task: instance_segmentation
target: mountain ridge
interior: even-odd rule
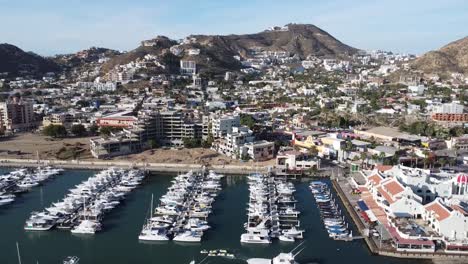
[[[468,35],[466,37],[453,41],[436,50],[430,51],[424,54],[411,63],[411,66],[415,69],[421,70],[426,73],[444,74],[453,73],[468,73]]]

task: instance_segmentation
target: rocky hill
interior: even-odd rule
[[[412,68],[418,69],[426,73],[431,73],[444,74],[456,72],[468,74],[468,37],[452,42],[443,47],[438,50],[429,52],[416,59],[412,64]]]
[[[117,65],[125,64],[135,60],[141,58],[147,54],[162,56],[172,47],[171,54],[176,54],[176,58],[170,56],[169,61],[172,63],[182,60],[192,60],[196,61],[200,71],[208,71],[216,73],[228,70],[237,70],[241,68],[241,63],[233,56],[238,56],[245,59],[249,57],[252,49],[257,49],[273,51],[287,51],[291,56],[296,55],[303,59],[310,55],[321,57],[332,57],[343,58],[351,55],[357,52],[358,50],[342,43],[328,33],[313,25],[305,24],[289,24],[282,28],[276,28],[253,34],[235,35],[192,35],[187,37],[184,42],[178,43],[165,37],[160,36],[153,40],[143,41],[141,46],[136,49],[111,59],[103,68],[104,73]],[[195,50],[199,50],[199,54],[190,54],[189,50]],[[174,53],[174,47],[179,51]]]
[[[19,48],[13,45],[9,44],[0,44],[0,73],[7,72],[12,76],[29,75],[41,74],[49,72],[56,72],[61,70],[60,66],[49,58],[45,58],[38,55],[30,52],[26,52]]]

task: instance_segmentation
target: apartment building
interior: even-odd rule
[[[218,138],[227,135],[227,134],[232,132],[234,127],[239,127],[241,126],[240,121],[240,116],[238,115],[228,114],[230,115],[225,115],[218,117],[212,119],[211,124],[211,132],[213,136],[213,137]]]
[[[51,125],[61,125],[66,127],[67,128],[71,127],[75,119],[74,116],[69,113],[63,112],[61,113],[53,113],[44,117],[43,116],[42,126],[45,127]]]
[[[35,120],[34,115],[33,102],[22,100],[16,97],[12,99],[5,102],[0,102],[0,130],[7,131],[15,132],[20,131],[25,131],[33,129],[37,127],[37,123]]]
[[[183,138],[202,138],[203,126],[201,122],[196,122],[188,117],[181,111],[163,111],[141,110],[135,120],[131,125],[127,126],[119,133],[113,134],[108,138],[103,138],[91,140],[91,152],[95,158],[102,158],[129,154],[139,152],[149,148],[150,141],[153,140],[164,146],[175,147],[183,147]]]

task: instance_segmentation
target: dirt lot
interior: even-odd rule
[[[149,150],[142,153],[114,158],[117,160],[127,160],[144,161],[154,163],[165,163],[200,164],[223,165],[241,165],[254,164],[259,166],[274,165],[275,160],[255,163],[251,161],[247,162],[243,162],[229,158],[210,149],[195,148],[193,149],[161,149]]]
[[[58,157],[62,157],[65,159],[71,159],[75,157],[82,159],[88,159],[92,158],[89,151],[89,141],[90,137],[80,138],[52,139],[53,138],[43,136],[39,134],[28,133],[24,134],[18,134],[11,138],[0,139],[0,157],[16,158],[33,159],[37,159],[37,151],[41,159],[55,159]]]
[[[19,134],[12,138],[6,139],[0,139],[0,157],[8,158],[37,159],[36,152],[39,152],[40,159],[70,159],[91,160],[95,159],[91,155],[89,149],[89,140],[92,137],[78,138],[54,139],[37,134],[28,133],[24,134]],[[149,150],[142,153],[113,158],[116,160],[139,161],[144,161],[154,163],[182,163],[187,164],[238,165],[254,164],[259,166],[270,165],[274,165],[274,160],[263,162],[244,162],[238,161],[217,153],[214,150],[199,148],[193,149],[161,149]]]

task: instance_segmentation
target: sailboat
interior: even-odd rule
[[[167,235],[167,229],[159,227],[160,226],[153,225],[153,222],[151,221],[153,214],[153,202],[154,198],[153,193],[151,199],[150,211],[150,215],[147,220],[146,224],[144,225],[142,230],[138,238],[143,241],[168,241],[169,239]]]

